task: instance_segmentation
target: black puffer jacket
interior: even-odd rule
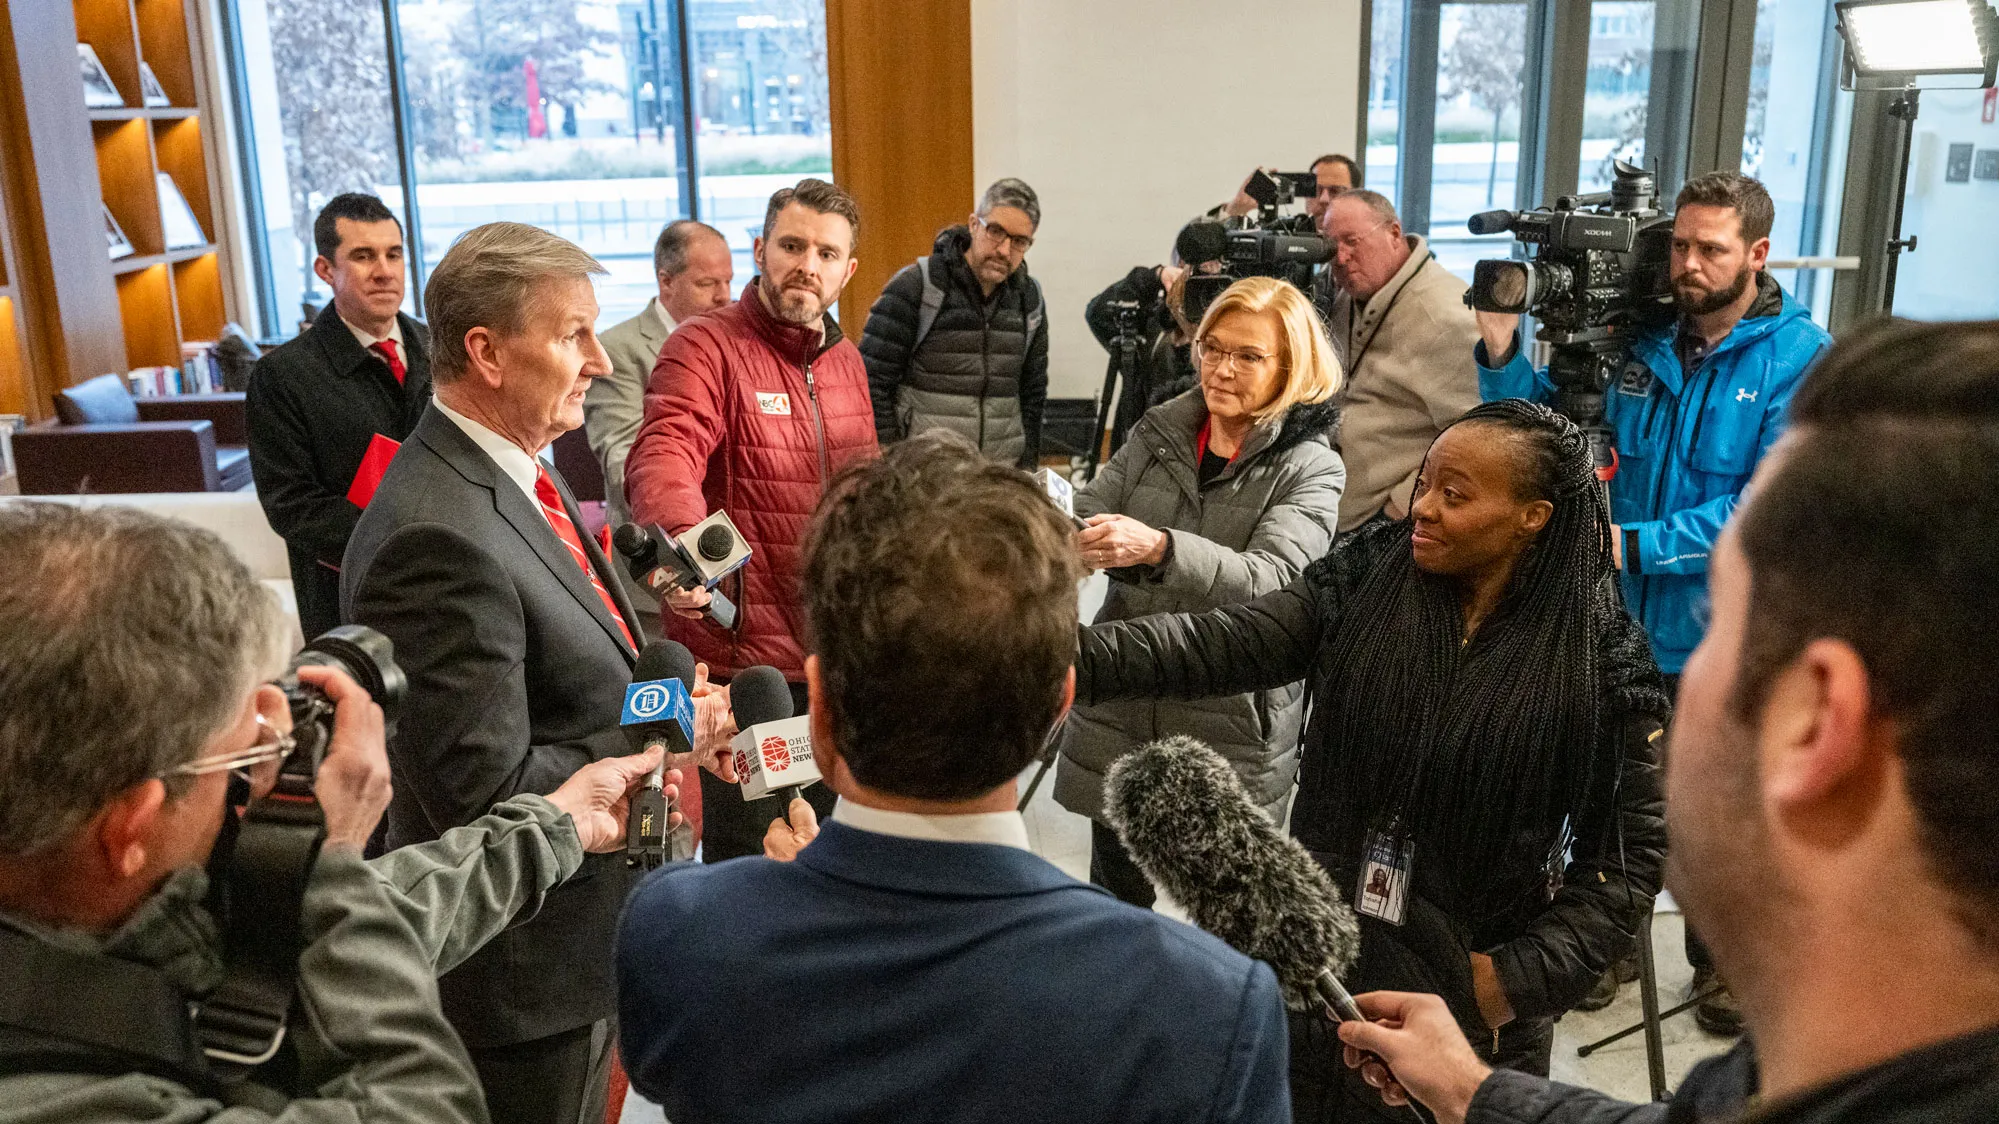
[[[879,440],[884,444],[932,428],[947,428],[967,436],[991,458],[1032,468],[1039,456],[1041,426],[1047,391],[1047,335],[1042,294],[1024,264],[986,296],[965,260],[971,234],[962,224],[939,233],[927,263],[913,263],[895,274],[871,309],[860,346],[867,369]],[[918,340],[927,266],[931,282],[944,296],[927,334]]]
[[[1642,631],[1621,608],[1598,625],[1604,718],[1592,776],[1600,778],[1575,828],[1571,856],[1551,897],[1542,865],[1515,847],[1507,870],[1453,871],[1442,857],[1418,855],[1405,923],[1400,928],[1364,917],[1361,959],[1346,982],[1355,992],[1383,989],[1436,992],[1445,998],[1474,1042],[1491,1043],[1472,990],[1469,953],[1489,953],[1507,997],[1521,1021],[1550,1018],[1571,1008],[1614,960],[1629,948],[1657,890],[1665,838],[1655,739],[1669,715],[1669,705]],[[1310,691],[1324,698],[1342,612],[1371,569],[1393,552],[1410,550],[1407,522],[1377,524],[1345,536],[1291,585],[1247,603],[1200,614],[1163,614],[1084,629],[1078,659],[1078,703],[1093,703],[1113,697],[1205,697],[1268,688],[1305,678]],[[1352,825],[1334,822],[1340,813],[1329,792],[1342,784],[1343,755],[1326,741],[1324,706],[1315,707],[1305,735],[1299,795],[1293,809],[1293,832],[1352,896],[1361,859],[1340,841],[1358,836]],[[1550,837],[1535,852],[1546,856],[1557,843]]]

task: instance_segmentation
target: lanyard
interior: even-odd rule
[[[1350,378],[1357,372],[1362,361],[1385,324],[1389,315],[1418,272],[1434,258],[1434,253],[1426,251],[1425,258],[1396,291],[1384,308],[1379,321],[1357,354],[1353,345],[1353,325],[1358,309],[1350,300],[1347,337],[1349,345],[1349,359],[1346,372]]]

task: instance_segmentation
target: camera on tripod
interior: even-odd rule
[[[1491,211],[1472,216],[1467,225],[1473,234],[1511,232],[1518,241],[1536,248],[1531,258],[1478,261],[1465,300],[1474,310],[1533,314],[1539,323],[1535,338],[1552,346],[1548,375],[1556,390],[1553,407],[1588,432],[1599,473],[1605,480],[1612,463],[1608,431],[1604,424],[1604,394],[1629,358],[1630,339],[1639,330],[1668,323],[1674,314],[1669,273],[1673,216],[1658,209],[1655,182],[1651,172],[1618,160],[1609,192],[1560,197],[1553,207],[1524,211]]]

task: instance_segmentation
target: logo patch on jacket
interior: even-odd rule
[[[782,393],[757,393],[756,398],[760,412],[765,415],[780,416],[790,416],[792,412],[788,394]]]
[[[1645,397],[1649,394],[1654,378],[1653,372],[1644,364],[1635,361],[1627,363],[1618,381],[1617,390],[1620,394],[1637,397]]]

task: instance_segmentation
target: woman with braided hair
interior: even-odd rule
[[[1548,408],[1517,399],[1476,406],[1446,429],[1427,452],[1405,520],[1373,522],[1346,536],[1286,589],[1206,614],[1159,614],[1085,629],[1078,661],[1078,702],[1117,697],[1207,697],[1305,680],[1313,703],[1291,828],[1362,914],[1361,956],[1345,979],[1350,989],[1440,993],[1489,1063],[1546,1074],[1555,1017],[1572,1007],[1630,946],[1657,890],[1664,836],[1655,744],[1670,709],[1644,633],[1630,618],[1611,579],[1610,522],[1582,432]],[[1365,1120],[1389,1111],[1339,1063],[1337,1039],[1303,1018],[1294,1021],[1293,1090],[1297,1119]]]

